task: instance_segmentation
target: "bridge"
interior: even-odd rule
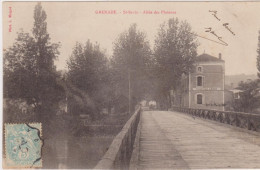
[[[138,109],[136,111],[124,127],[121,132],[117,135],[106,153],[95,168],[98,169],[186,169],[235,168],[260,168],[260,115],[254,114],[208,110],[173,107],[170,111],[153,111]]]

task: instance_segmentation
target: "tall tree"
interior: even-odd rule
[[[4,92],[5,97],[11,98],[18,99],[18,98],[26,100],[28,104],[33,104],[38,115],[43,115],[39,113],[46,113],[53,114],[55,108],[57,108],[58,101],[62,98],[63,93],[63,89],[56,83],[56,79],[58,76],[54,65],[54,61],[57,57],[59,53],[58,50],[59,44],[50,43],[50,39],[49,35],[47,31],[47,24],[46,20],[47,16],[40,3],[35,6],[34,13],[34,28],[33,26],[32,36],[28,33],[24,33],[23,31],[19,33],[15,43],[4,53]]]
[[[185,21],[179,21],[178,18],[170,18],[167,23],[163,23],[160,27],[155,42],[154,53],[155,61],[156,59],[155,66],[155,76],[157,76],[157,89],[155,89],[157,92],[157,98],[159,98],[163,101],[160,101],[166,104],[170,89],[176,89],[178,86],[180,80],[183,73],[186,74],[192,71],[194,61],[197,54],[197,48],[198,44],[195,37],[192,33],[191,26]]]
[[[258,72],[258,76],[260,79],[260,30],[259,33],[258,38],[258,42],[257,55],[257,66]]]
[[[109,82],[108,61],[98,44],[93,44],[88,40],[85,45],[79,44],[81,43],[76,43],[71,56],[67,64],[69,69],[68,74],[68,81],[72,83],[75,87],[85,92],[96,106],[91,106],[90,103],[85,103],[86,107],[81,109],[80,111],[88,114],[93,115],[98,112],[103,108],[106,107],[107,101],[110,98],[106,95],[108,94],[109,86],[107,86]]]
[[[251,112],[255,109],[260,107],[260,95],[259,97],[260,81],[258,80],[253,80],[255,81],[240,82],[237,89],[241,90],[240,94],[239,92],[240,97],[239,99],[235,99],[232,104],[233,107],[235,111],[246,112]]]
[[[137,30],[137,24],[132,24],[128,30],[120,34],[118,39],[114,42],[114,50],[112,60],[112,65],[114,72],[114,77],[116,81],[117,91],[117,98],[123,97],[128,99],[129,95],[129,89],[130,91],[131,105],[133,109],[135,104],[143,98],[147,89],[148,84],[146,78],[151,58],[151,52],[148,40],[147,42],[145,33]]]

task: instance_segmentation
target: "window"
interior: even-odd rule
[[[197,71],[200,72],[202,72],[202,67],[197,67]]]
[[[197,97],[197,104],[202,104],[202,98],[203,98],[202,94],[198,94]]]
[[[202,81],[202,76],[198,76],[197,79],[197,86],[202,86],[203,82]]]

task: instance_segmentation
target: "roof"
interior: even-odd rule
[[[209,61],[214,62],[224,62],[224,60],[218,58],[204,53],[204,54],[197,56],[195,60],[198,62],[211,62]]]

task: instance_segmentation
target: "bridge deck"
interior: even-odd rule
[[[141,126],[140,143],[138,169],[154,169],[158,168],[160,169],[165,168],[174,169],[217,168],[260,168],[260,134],[247,133],[230,127],[225,126],[219,123],[203,120],[179,113],[175,112],[157,111],[144,111],[141,116]]]

